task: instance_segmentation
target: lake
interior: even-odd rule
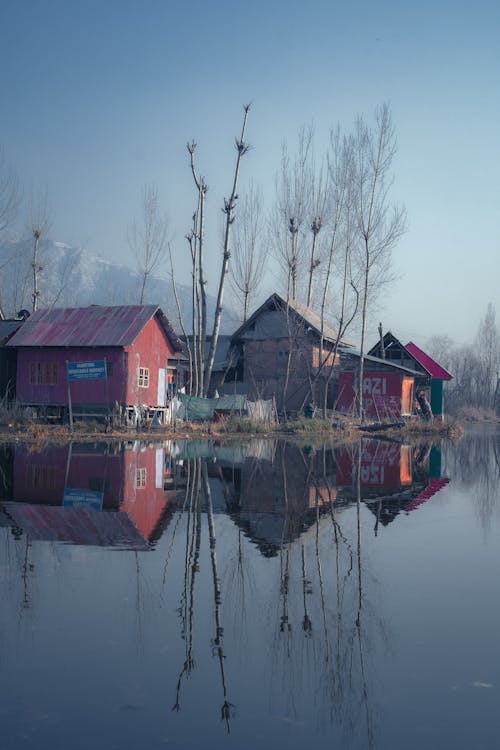
[[[263,748],[446,748],[474,750],[499,747],[500,710],[500,432],[490,431],[468,433],[459,443],[424,442],[410,445],[372,439],[353,444],[264,440],[220,445],[198,441],[82,443],[39,449],[19,443],[0,446],[0,579],[3,593],[0,614],[0,721],[2,750],[88,750],[184,748],[248,749]]]

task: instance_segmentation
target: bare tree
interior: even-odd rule
[[[3,149],[0,146],[0,240],[3,235],[12,225],[17,217],[20,201],[20,192],[17,175],[6,161]],[[13,261],[18,260],[7,252],[7,257],[0,262],[0,270]],[[8,293],[8,289],[2,289],[2,298],[0,306],[0,319],[4,319],[4,295]]]
[[[480,369],[480,381],[478,384],[478,394],[480,403],[487,408],[495,408],[496,397],[498,392],[498,387],[500,364],[500,338],[495,319],[495,309],[491,301],[488,305],[486,313],[480,324],[478,334],[478,354]]]
[[[359,416],[363,420],[363,394],[364,354],[366,327],[369,305],[381,285],[389,278],[392,250],[405,230],[406,216],[404,209],[389,202],[389,190],[392,182],[390,173],[394,156],[396,152],[396,141],[389,108],[387,103],[376,109],[374,127],[370,128],[360,116],[355,125],[356,190],[356,223],[360,246],[359,260],[360,264],[360,287],[362,304],[359,382]]]
[[[247,319],[249,306],[262,280],[265,267],[267,249],[263,241],[263,204],[261,191],[251,184],[248,194],[245,195],[240,208],[238,221],[235,225],[233,260],[231,264],[231,280],[233,288],[237,297],[242,297],[243,313],[243,322]]]
[[[311,174],[311,192],[310,209],[312,213],[309,224],[311,235],[311,245],[308,278],[308,285],[306,301],[307,307],[310,307],[312,303],[313,281],[314,275],[321,261],[317,254],[318,248],[318,237],[321,231],[325,226],[327,218],[329,193],[327,180],[325,178],[324,169],[322,165],[317,172],[313,163]]]
[[[40,242],[48,234],[51,223],[51,215],[48,202],[47,190],[43,190],[32,196],[30,200],[29,213],[31,232],[33,240],[33,252],[31,265],[32,269],[33,288],[32,293],[32,311],[35,312],[38,308],[40,294],[39,283],[39,277],[44,268],[40,260]]]
[[[274,253],[286,276],[286,299],[297,299],[299,279],[305,259],[305,240],[304,223],[310,213],[312,176],[314,172],[312,158],[313,129],[303,127],[299,133],[297,150],[294,157],[290,158],[286,144],[283,144],[280,171],[276,181],[276,199],[270,226],[270,240],[274,249]]]
[[[198,194],[197,210],[193,215],[193,226],[187,237],[189,243],[192,262],[192,311],[194,380],[191,384],[191,390],[195,395],[202,396],[204,391],[205,346],[207,323],[206,282],[204,276],[204,244],[205,222],[205,205],[208,186],[203,176],[198,174],[195,167],[195,157],[196,142],[187,143],[187,149],[190,155],[190,163],[192,175]]]
[[[168,219],[160,213],[158,189],[156,185],[150,184],[142,187],[141,206],[142,211],[140,222],[134,220],[127,234],[128,243],[135,257],[137,268],[141,281],[141,288],[139,301],[142,305],[145,299],[147,283],[152,274],[158,269],[165,258],[168,250]]]
[[[354,242],[354,201],[355,193],[353,147],[353,137],[342,135],[339,125],[330,132],[330,147],[327,159],[328,190],[325,190],[327,201],[323,209],[329,220],[325,229],[327,244],[323,260],[323,272],[320,277],[321,283],[320,296],[320,320],[321,334],[319,350],[318,364],[313,381],[313,386],[321,377],[323,384],[323,415],[326,419],[329,388],[334,375],[340,343],[356,314],[358,302],[358,293],[352,279],[352,250]],[[332,345],[331,337],[327,346],[323,343],[327,314],[331,317],[334,312],[337,323],[337,335]]]
[[[6,161],[3,148],[0,147],[0,235],[12,225],[16,218],[18,213],[21,197],[17,175]]]
[[[250,105],[244,105],[244,116],[240,138],[236,140],[235,145],[237,153],[232,189],[229,199],[224,200],[225,227],[224,236],[223,253],[214,321],[209,353],[207,359],[204,377],[204,396],[208,388],[212,372],[219,333],[220,329],[225,281],[229,266],[229,261],[231,254],[231,230],[235,217],[236,202],[238,197],[237,190],[241,159],[249,151],[249,146],[245,141],[245,131]]]

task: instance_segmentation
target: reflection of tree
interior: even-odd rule
[[[233,705],[229,700],[225,667],[225,656],[223,644],[224,631],[221,612],[222,594],[216,552],[216,534],[212,499],[206,459],[196,458],[189,463],[185,507],[187,502],[187,514],[183,586],[180,605],[178,611],[181,623],[181,636],[185,643],[184,661],[177,680],[175,701],[172,710],[180,711],[181,705],[181,696],[183,680],[189,677],[196,665],[193,653],[194,640],[195,592],[196,575],[200,570],[200,553],[202,533],[202,494],[206,502],[214,602],[215,636],[212,641],[213,654],[217,656],[220,671],[223,699],[220,711],[221,719],[225,722],[228,733],[230,732],[230,721]]]
[[[200,499],[201,477],[201,459],[195,459],[190,467],[185,498],[189,498],[187,516],[184,573],[184,583],[180,606],[178,611],[181,619],[181,636],[185,643],[185,658],[177,682],[175,703],[172,708],[179,711],[181,706],[180,701],[182,682],[185,677],[189,677],[195,666],[193,654],[194,598],[196,574],[199,570],[199,561],[201,537],[201,506]]]
[[[223,692],[223,703],[221,707],[221,717],[226,723],[228,734],[230,731],[230,721],[231,709],[235,708],[228,698],[227,684],[224,666],[224,661],[223,638],[224,632],[221,619],[221,590],[216,553],[216,537],[212,501],[208,476],[207,463],[203,462],[202,469],[203,485],[207,509],[211,558],[213,578],[215,611],[215,617],[216,631],[213,643],[214,649],[219,661],[221,680]]]
[[[303,454],[303,464],[307,467],[309,504],[314,503],[314,524],[305,528],[300,540],[289,539],[283,542],[279,554],[279,602],[273,647],[272,702],[281,704],[288,720],[299,720],[301,716],[301,690],[314,693],[317,719],[322,724],[334,723],[342,730],[346,746],[361,740],[368,748],[374,745],[373,712],[370,694],[370,635],[376,622],[367,604],[366,572],[363,565],[363,535],[360,471],[361,446],[353,446],[353,453],[357,494],[356,505],[350,510],[335,507],[335,489],[326,470],[328,463],[322,449]],[[296,517],[289,522],[296,528],[301,525]],[[344,513],[346,524],[340,522]]]
[[[488,532],[494,514],[498,509],[500,478],[500,433],[484,432],[467,435],[460,443],[450,446],[445,444],[444,451],[447,473],[452,476],[454,484],[462,485],[470,494],[471,499],[475,506],[483,529]]]

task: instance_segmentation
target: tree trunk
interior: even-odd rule
[[[223,257],[220,276],[212,336],[208,358],[205,366],[203,395],[206,395],[210,385],[210,381],[214,362],[216,348],[220,329],[225,281],[228,270],[231,251],[230,243],[231,227],[234,220],[234,214],[237,197],[237,186],[241,159],[248,150],[249,146],[245,144],[244,140],[246,124],[250,105],[244,106],[244,116],[240,140],[236,142],[237,156],[232,191],[229,199],[225,200],[224,211],[226,216],[223,253]]]

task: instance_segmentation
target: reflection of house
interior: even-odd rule
[[[388,362],[412,369],[418,373],[416,380],[416,387],[426,392],[434,415],[439,416],[444,414],[443,401],[443,390],[444,381],[452,379],[452,375],[411,341],[405,347],[389,330],[378,343],[369,351],[369,355],[384,357]]]
[[[315,521],[317,508],[327,510],[336,499],[334,455],[329,449],[321,450],[316,453],[309,453],[292,444],[281,442],[276,444],[276,451],[273,461],[246,458],[237,475],[237,487],[239,491],[239,503],[233,517],[266,556],[274,556],[282,545],[298,538]]]
[[[413,481],[412,470],[412,451],[410,446],[394,442],[375,440],[363,440],[362,447],[360,470],[360,481],[363,498],[398,492],[411,485]],[[335,450],[337,471],[336,475],[337,487],[351,488],[351,494],[355,493],[357,470],[357,452],[353,450],[352,446],[343,446]]]
[[[181,343],[160,308],[154,305],[45,309],[34,313],[6,345],[18,350],[17,383],[17,400],[22,404],[50,408],[54,414],[62,415],[69,404],[67,370],[67,363],[77,364],[102,362],[102,378],[84,379],[71,382],[70,396],[75,413],[88,414],[105,414],[116,404],[122,407],[142,406],[161,409],[165,406],[168,376],[167,363],[181,348]]]
[[[106,544],[113,527],[118,532],[122,528],[122,542],[125,547],[131,541],[140,539],[143,547],[159,538],[169,517],[169,504],[177,493],[164,490],[165,470],[165,453],[162,447],[137,446],[137,450],[130,450],[121,445],[72,443],[64,446],[52,446],[40,452],[32,452],[25,446],[17,445],[12,462],[12,507],[17,503],[30,508],[31,524],[41,524],[37,538],[52,538],[48,529],[52,518],[56,526],[54,539],[62,539],[65,532],[69,535],[67,541],[89,544]],[[60,512],[51,514],[48,506],[56,507]],[[113,522],[111,516],[127,517]],[[22,513],[26,516],[27,511],[16,510],[16,514]],[[35,513],[36,506],[42,509]]]
[[[241,362],[242,376],[251,399],[261,398],[266,399],[275,398],[279,409],[296,410],[311,402],[320,404],[325,380],[330,379],[333,394],[333,378],[329,377],[332,370],[337,331],[325,323],[322,328],[320,317],[310,309],[296,301],[287,302],[278,294],[274,292],[232,336],[232,348],[237,351],[237,357]],[[340,340],[340,349],[351,345],[344,340]],[[330,407],[333,398],[329,396]]]
[[[388,441],[372,440],[363,440],[360,467],[360,485],[361,499],[365,502],[376,517],[376,531],[379,524],[386,526],[402,512],[410,512],[428,500],[447,484],[450,480],[441,477],[441,450],[436,446],[425,445],[413,446]],[[357,480],[358,458],[357,451],[346,446],[336,449],[338,497],[346,502],[357,499]]]
[[[149,547],[126,513],[103,513],[91,508],[72,507],[68,508],[63,507],[10,502],[2,504],[1,508],[17,536],[24,533],[30,541],[41,541],[62,542],[77,545],[115,547],[146,551]]]

